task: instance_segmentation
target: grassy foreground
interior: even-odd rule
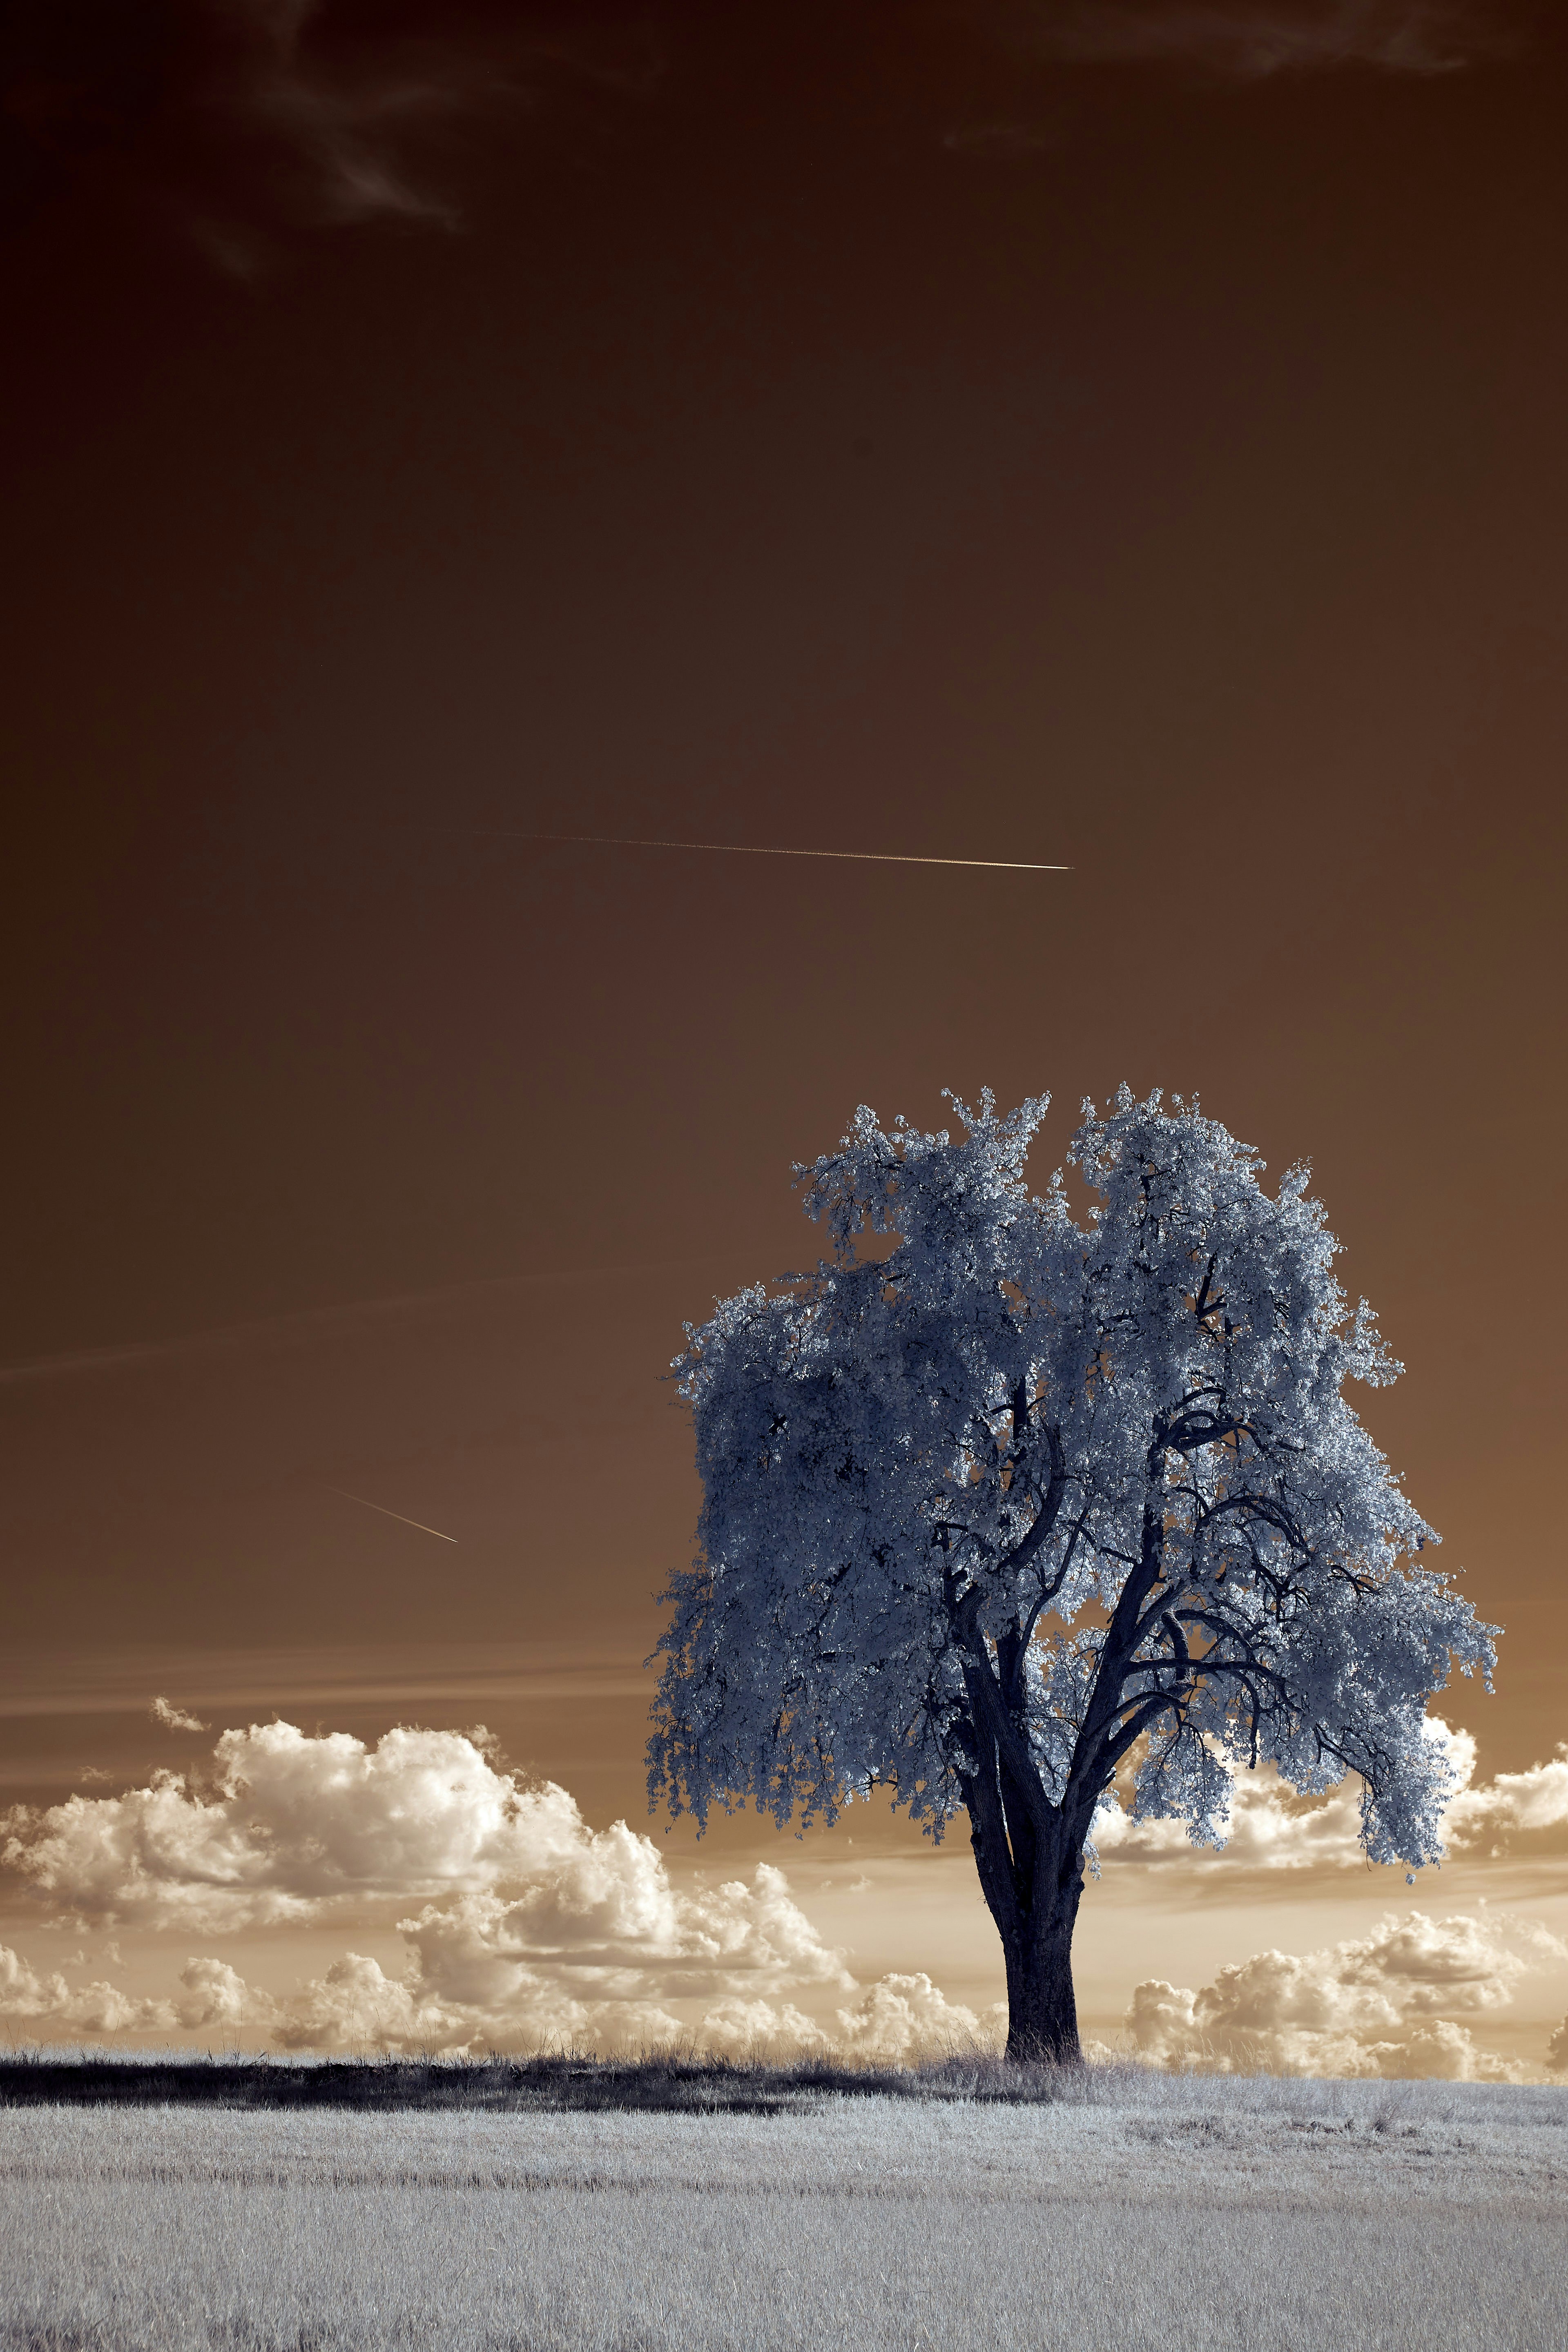
[[[984,2066],[966,2095],[956,2063],[889,2088],[780,2081],[771,2105],[755,2094],[790,2069],[689,2068],[687,2078],[754,2093],[695,2112],[644,2101],[507,2104],[488,2095],[435,2106],[29,2101],[0,2110],[0,2345],[26,2352],[374,2352],[381,2347],[440,2347],[444,2352],[712,2352],[719,2347],[1037,2347],[1045,2352],[1558,2352],[1568,2340],[1568,2091],[1442,2084],[1159,2077],[1131,2068],[1082,2069],[1022,2104],[998,2098]],[[629,2076],[559,2061],[554,2084]],[[500,2078],[473,2067],[446,2070],[475,2092]]]

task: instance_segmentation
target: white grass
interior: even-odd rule
[[[1563,2352],[1568,2334],[1568,2092],[1444,2084],[1173,2079],[1112,2069],[1053,2104],[1017,2106],[826,2095],[775,2115],[273,2113],[161,2107],[21,2107],[0,2111],[0,2345],[34,2351],[367,2352],[384,2346],[528,2352],[654,2352],[654,2347],[1020,2347],[1083,2352]]]

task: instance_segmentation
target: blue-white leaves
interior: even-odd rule
[[[1231,1769],[1268,1757],[1302,1790],[1363,1775],[1365,1843],[1376,1858],[1433,1859],[1447,1767],[1421,1728],[1427,1697],[1451,1668],[1490,1670],[1490,1629],[1413,1554],[1434,1540],[1342,1393],[1348,1379],[1379,1384],[1397,1375],[1365,1303],[1352,1312],[1331,1272],[1337,1245],[1297,1168],[1268,1195],[1257,1155],[1181,1100],[1136,1102],[1124,1087],[1105,1117],[1088,1111],[1070,1155],[1099,1197],[1098,1213],[1075,1220],[1060,1181],[1032,1195],[1023,1168],[1044,1100],[999,1118],[987,1093],[956,1140],[858,1112],[839,1150],[796,1173],[831,1252],[814,1275],[741,1292],[695,1331],[676,1369],[694,1416],[704,1499],[697,1564],[676,1580],[649,1767],[652,1795],[698,1813],[749,1797],[780,1821],[823,1816],[879,1784],[936,1831],[964,1801],[964,1783],[1013,1739],[1077,1852],[1121,1757],[1137,1759],[1137,1810],[1186,1818],[1196,1839],[1215,1839]],[[979,1726],[980,1674],[991,1675],[1004,1715]]]

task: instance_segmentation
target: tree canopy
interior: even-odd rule
[[[1098,1199],[1080,1220],[1058,1172],[1042,1197],[1028,1191],[1024,1165],[1046,1098],[999,1118],[987,1092],[956,1139],[858,1111],[839,1149],[796,1172],[806,1214],[826,1228],[831,1252],[812,1273],[744,1289],[689,1334],[676,1374],[693,1412],[704,1496],[696,1563],[674,1580],[649,1758],[651,1799],[699,1817],[749,1798],[778,1822],[832,1820],[846,1801],[880,1788],[935,1833],[962,1809],[1007,1960],[1014,2054],[1077,2054],[1068,1954],[1094,1818],[1126,1759],[1136,1812],[1185,1817],[1194,1840],[1220,1843],[1232,1773],[1269,1759],[1302,1792],[1361,1776],[1364,1846],[1373,1860],[1433,1861],[1451,1768],[1426,1727],[1426,1701],[1458,1664],[1490,1675],[1492,1630],[1419,1556],[1436,1540],[1342,1391],[1398,1375],[1365,1301],[1351,1310],[1331,1270],[1337,1244],[1299,1166],[1268,1194],[1258,1157],[1195,1107],[1121,1090],[1103,1117],[1088,1105],[1069,1156]]]

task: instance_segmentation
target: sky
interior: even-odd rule
[[[1441,1874],[1367,1870],[1347,1811],[1246,1790],[1225,1857],[1131,1835],[1107,1850],[1078,1934],[1085,2030],[1168,2060],[1247,2051],[1309,2071],[1535,2072],[1568,2061],[1568,1617],[1562,1595],[1562,780],[1568,704],[1564,31],[1548,9],[1401,0],[1007,0],[755,9],[187,0],[18,5],[0,26],[0,266],[5,280],[5,920],[0,1728],[0,2028],[16,2039],[437,2045],[773,2031],[892,2054],[994,2021],[1001,1958],[966,1853],[867,1807],[803,1841],[742,1816],[695,1841],[647,1812],[642,1754],[661,1591],[690,1554],[700,1493],[668,1362],[714,1299],[810,1254],[789,1171],[835,1143],[858,1103],[940,1126],[943,1091],[1054,1097],[1030,1170],[1044,1183],[1089,1096],[1179,1090],[1284,1170],[1302,1157],[1406,1377],[1357,1402],[1502,1644],[1496,1688],[1440,1695],[1465,1779]],[[834,861],[597,845],[560,835],[856,853]]]

